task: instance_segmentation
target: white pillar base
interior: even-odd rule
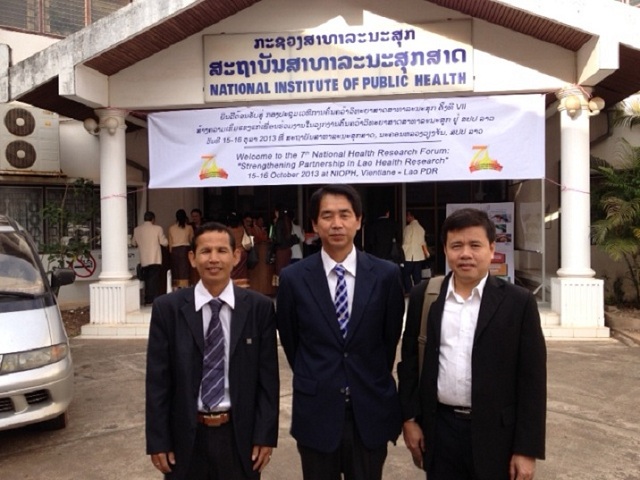
[[[100,281],[90,285],[90,324],[122,324],[126,323],[128,313],[140,310],[140,282],[136,279],[121,281]]]
[[[609,328],[604,326],[604,281],[599,279],[579,277],[553,277],[551,281],[551,309],[561,318],[558,326],[546,325],[543,329],[547,338],[562,339],[579,339],[584,340],[610,338]]]

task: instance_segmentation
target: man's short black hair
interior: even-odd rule
[[[232,251],[236,250],[236,245],[235,238],[232,231],[225,225],[221,223],[215,222],[207,222],[198,227],[195,232],[190,245],[192,251],[195,253],[197,243],[197,239],[203,234],[209,232],[219,232],[226,233],[229,237],[229,241]]]
[[[310,199],[308,212],[310,218],[313,222],[317,222],[319,214],[320,203],[324,196],[328,194],[334,195],[338,195],[346,197],[350,203],[353,210],[357,218],[362,218],[362,202],[359,194],[352,186],[345,184],[333,184],[321,187],[313,193]]]
[[[155,214],[151,211],[147,211],[144,215],[144,221],[154,221],[155,219]]]
[[[445,219],[442,226],[441,236],[442,242],[446,245],[448,231],[456,231],[471,227],[479,226],[485,229],[489,242],[494,244],[496,237],[496,233],[495,226],[485,211],[473,208],[463,208],[454,212]]]

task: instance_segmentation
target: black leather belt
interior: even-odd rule
[[[440,403],[437,404],[439,409],[453,414],[458,418],[471,419],[472,413],[472,408],[464,406],[452,406]]]
[[[198,412],[197,417],[198,424],[199,423],[209,427],[218,427],[227,423],[230,421],[230,410],[225,412],[212,412],[208,413],[202,412]]]

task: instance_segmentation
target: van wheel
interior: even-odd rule
[[[45,421],[40,424],[40,427],[44,430],[50,431],[55,430],[60,430],[66,428],[68,421],[68,415],[66,411],[64,413],[52,419]]]

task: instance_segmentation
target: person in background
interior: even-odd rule
[[[142,279],[144,283],[144,303],[148,305],[152,303],[158,296],[167,292],[162,287],[164,280],[162,273],[162,251],[161,246],[168,246],[168,241],[161,226],[155,225],[155,215],[151,210],[144,213],[144,224],[135,227],[132,239],[132,245],[139,247],[139,252],[142,275]]]
[[[170,226],[168,230],[168,236],[172,281],[173,290],[189,286],[191,266],[189,260],[189,256],[190,246],[194,233],[192,226],[187,223],[188,219],[185,209],[180,209],[176,211],[176,223]]]
[[[250,212],[245,212],[242,217],[242,221],[243,227],[246,233],[251,236],[255,237],[255,234],[254,223],[252,215]]]
[[[201,278],[196,286],[176,291],[158,299],[152,310],[147,353],[146,378],[146,450],[154,467],[168,478],[175,480],[196,480],[257,479],[270,461],[272,450],[277,444],[279,408],[279,376],[274,303],[267,297],[253,291],[236,287],[230,280],[230,272],[240,257],[233,234],[222,224],[206,223],[195,233],[189,257],[193,266],[198,269]]]
[[[348,480],[380,480],[387,453],[387,442],[395,442],[400,433],[402,424],[400,404],[392,371],[403,322],[404,302],[400,270],[398,266],[358,250],[352,242],[361,224],[362,204],[357,191],[349,185],[329,185],[316,190],[310,198],[309,212],[313,227],[323,241],[321,251],[283,269],[277,296],[277,322],[282,346],[293,372],[293,397],[291,433],[296,440],[301,460],[304,480],[338,480],[342,475]]]
[[[483,210],[465,208],[452,213],[442,224],[442,238],[446,259],[451,272],[444,280],[438,297],[431,306],[427,321],[426,346],[420,375],[418,340],[426,282],[413,289],[410,296],[400,362],[397,368],[404,423],[403,428],[404,439],[415,464],[425,469],[429,480],[530,480],[534,478],[536,457],[543,460],[545,453],[546,385],[546,349],[536,300],[531,292],[488,274],[495,247],[496,228]]]
[[[425,259],[430,258],[425,239],[425,231],[411,211],[407,211],[406,216],[406,225],[403,232],[403,239],[402,246],[405,258],[403,272],[405,295],[409,294],[413,286],[417,285],[421,282],[422,276],[422,265]]]
[[[200,226],[204,223],[203,215],[201,210],[197,208],[193,208],[190,213],[191,224],[194,234]],[[195,268],[191,267],[190,272],[189,281],[190,285],[194,285],[198,282],[199,278],[198,272]]]
[[[274,220],[271,239],[273,243],[272,247],[275,251],[275,272],[273,280],[273,286],[279,286],[279,275],[283,268],[290,264],[292,254],[291,247],[291,233],[292,223],[288,211],[280,205],[274,210]]]
[[[193,208],[190,213],[191,225],[194,231],[203,224],[203,218],[202,211],[197,208]]]
[[[290,263],[295,263],[303,258],[303,252],[302,247],[303,241],[305,237],[304,233],[297,219],[294,215],[292,219],[291,232],[292,239],[291,254],[291,259]]]
[[[253,217],[253,227],[254,243],[261,243],[269,241],[269,235],[264,225],[264,220],[261,215],[257,215]]]
[[[249,273],[247,263],[248,252],[242,245],[242,240],[245,234],[245,230],[244,226],[236,212],[232,212],[227,219],[227,223],[234,237],[239,258],[238,261],[231,272],[231,278],[236,285],[246,288],[250,286]]]
[[[393,242],[398,241],[399,227],[390,217],[390,210],[386,206],[382,211],[380,216],[368,225],[367,232],[365,239],[365,251],[383,259],[392,260],[392,254],[391,256]]]

